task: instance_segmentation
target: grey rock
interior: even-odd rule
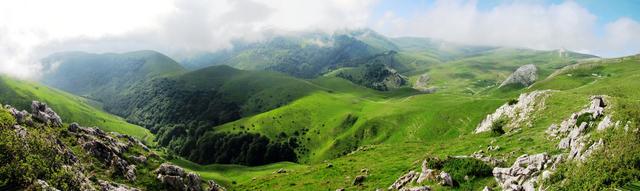
[[[420,186],[420,187],[404,188],[399,190],[404,191],[430,191],[431,189],[430,187],[426,186]]]
[[[34,190],[49,191],[58,191],[60,190],[54,187],[49,185],[46,181],[39,179],[34,182],[36,183],[33,183]]]
[[[208,189],[206,190],[211,191],[225,191],[226,189],[212,180],[210,180],[206,183],[208,184]]]
[[[549,95],[550,90],[544,90],[540,91],[534,91],[529,93],[525,93],[521,94],[518,98],[518,103],[512,104],[506,103],[500,107],[493,113],[488,115],[476,128],[474,132],[479,133],[489,131],[495,122],[502,119],[507,119],[508,124],[505,124],[503,128],[511,128],[511,129],[523,126],[531,126],[529,118],[531,113],[535,111],[539,107],[544,107],[545,98]]]
[[[100,180],[98,182],[101,191],[138,191],[141,189],[134,188],[121,184],[111,182]]]
[[[507,85],[516,84],[520,84],[524,86],[528,86],[534,83],[537,79],[537,68],[536,66],[532,64],[527,64],[529,65],[524,65],[520,67],[515,71],[504,81],[503,81],[499,87],[502,87]]]
[[[36,119],[43,123],[56,127],[61,127],[62,125],[62,121],[61,119],[56,112],[54,112],[51,108],[47,106],[47,104],[36,101],[32,101],[31,107],[32,111],[32,117]]]
[[[178,166],[167,163],[162,163],[159,168],[154,171],[157,175],[157,179],[161,181],[164,184],[168,186],[173,190],[186,191],[201,191],[202,189],[201,182],[202,184],[202,179],[197,174],[191,173],[186,173],[185,170]],[[225,190],[222,187],[214,182],[210,181],[209,184],[209,190]]]
[[[439,176],[440,180],[439,184],[445,186],[454,186],[453,180],[451,176],[447,173],[443,171],[441,171]]]
[[[411,171],[406,174],[398,178],[388,189],[396,189],[398,190],[402,188],[407,184],[417,179],[417,174],[415,171]]]

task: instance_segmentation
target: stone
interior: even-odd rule
[[[416,179],[417,174],[415,171],[411,171],[406,174],[398,178],[388,189],[396,189],[398,190],[402,188],[407,184],[411,182],[415,179]]]
[[[454,186],[454,183],[452,177],[447,173],[443,171],[441,171],[439,176],[440,180],[439,184],[445,186]]]
[[[185,191],[201,191],[202,189],[201,185],[202,179],[197,174],[191,173],[186,173],[185,170],[178,166],[167,163],[162,163],[159,168],[154,171],[157,175],[157,179],[174,190]],[[225,189],[218,185],[213,182],[209,182],[209,190],[223,190]]]
[[[32,115],[34,118],[47,125],[50,125],[56,127],[61,127],[62,125],[62,121],[61,119],[56,112],[54,112],[51,108],[47,106],[47,104],[36,101],[32,101],[31,110],[32,108]]]
[[[487,186],[485,186],[482,191],[492,191],[492,189]]]
[[[523,126],[531,126],[529,118],[529,114],[533,112],[536,108],[540,107],[544,107],[544,103],[545,99],[549,95],[550,90],[543,90],[541,91],[535,91],[528,93],[524,93],[519,96],[517,103],[512,104],[506,103],[497,109],[496,109],[494,113],[487,115],[483,121],[476,127],[474,133],[478,133],[490,131],[494,123],[500,120],[506,119],[507,123],[502,128],[511,128],[511,129]]]
[[[135,188],[131,188],[131,187],[121,184],[99,180],[98,182],[101,191],[139,191],[139,189]]]
[[[501,83],[499,87],[502,87],[508,85],[515,84],[519,84],[524,86],[527,87],[532,84],[537,80],[537,68],[535,65],[531,64],[527,64],[520,67],[513,72],[506,80]]]
[[[399,190],[404,191],[430,191],[431,189],[430,187],[426,186],[420,186],[420,187],[404,188]]]
[[[282,173],[286,173],[287,171],[285,169],[281,168],[279,169],[273,173],[275,174],[276,173],[281,174]]]
[[[494,176],[497,183],[501,186],[503,190],[518,190],[527,189],[534,185],[541,171],[548,167],[554,160],[545,153],[540,153],[533,155],[523,155],[517,158],[513,165],[509,168],[505,168],[495,167],[492,172]]]
[[[354,179],[352,184],[355,185],[361,185],[364,181],[366,177],[366,176],[363,175],[359,175],[354,178],[356,179]]]
[[[207,182],[208,186],[208,191],[225,191],[226,189],[212,180],[210,180]]]
[[[605,116],[599,124],[598,123],[597,130],[600,131],[604,130],[612,126],[613,124],[610,116]]]
[[[133,158],[135,162],[139,164],[143,164],[146,163],[147,159],[144,155],[139,155],[141,156],[134,156]]]
[[[425,160],[423,160],[422,165],[422,170],[416,182],[419,183],[421,183],[425,181],[426,180],[434,180],[436,179],[436,175],[435,170],[427,168],[427,161]]]
[[[39,179],[38,180],[37,179],[33,185],[34,186],[34,190],[49,191],[58,191],[60,190],[54,187],[49,185],[46,181]]]

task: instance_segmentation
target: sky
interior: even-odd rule
[[[40,59],[52,53],[63,51],[110,52],[122,52],[146,49],[156,50],[174,57],[188,56],[192,53],[230,48],[233,40],[259,41],[273,35],[312,30],[330,33],[336,30],[370,28],[390,37],[409,36],[426,37],[467,44],[516,47],[545,50],[564,49],[606,57],[616,57],[640,53],[640,10],[640,0],[619,0],[613,1],[593,0],[575,1],[553,0],[540,1],[526,0],[521,1],[509,0],[498,1],[466,0],[213,0],[0,0],[0,72],[23,78],[34,78],[41,72]]]

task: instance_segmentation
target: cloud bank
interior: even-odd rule
[[[212,51],[231,47],[234,39],[258,41],[272,35],[311,30],[330,32],[343,29],[368,27],[390,36],[419,36],[469,44],[521,47],[537,49],[555,49],[562,48],[604,56],[621,56],[640,52],[640,23],[630,18],[621,18],[603,26],[598,24],[598,17],[577,3],[569,1],[558,4],[545,4],[525,2],[507,2],[486,10],[479,9],[476,1],[436,1],[428,8],[414,12],[408,17],[396,16],[395,10],[388,10],[381,19],[372,17],[379,1],[357,0],[325,0],[321,1],[277,0],[114,0],[107,1],[95,0],[21,0],[17,1],[0,1],[0,72],[26,78],[36,77],[40,67],[37,60],[54,52],[77,50],[91,52],[120,52],[147,49],[157,50],[175,57],[185,56],[202,51]]]
[[[640,24],[629,18],[621,18],[616,21],[606,24],[604,34],[598,34],[598,18],[585,8],[573,1],[547,5],[539,3],[521,2],[509,2],[501,4],[488,10],[481,10],[476,1],[457,1],[436,1],[434,6],[426,10],[421,11],[408,18],[401,18],[391,11],[387,12],[382,18],[374,24],[374,28],[381,32],[395,36],[422,36],[469,44],[520,47],[547,50],[564,48],[575,51],[608,57],[613,56],[621,56],[640,52]]]

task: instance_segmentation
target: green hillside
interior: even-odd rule
[[[36,100],[41,101],[46,103],[50,106],[56,108],[57,113],[67,122],[76,122],[91,126],[97,126],[104,130],[116,132],[130,135],[144,141],[148,144],[153,145],[154,136],[150,131],[139,126],[128,123],[121,118],[108,113],[100,109],[99,103],[64,92],[31,82],[13,79],[6,76],[0,76],[0,103],[4,104],[8,104],[22,110],[31,111],[31,101]]]
[[[217,127],[220,131],[231,132],[247,131],[261,133],[273,138],[281,137],[281,133],[298,137],[304,148],[295,151],[303,156],[304,166],[288,163],[249,168],[228,166],[223,168],[212,166],[185,165],[197,172],[210,175],[208,177],[228,183],[230,188],[242,190],[311,190],[324,189],[331,190],[339,188],[366,190],[387,187],[400,176],[410,170],[419,170],[419,163],[426,157],[437,156],[468,155],[481,149],[493,156],[506,158],[508,166],[520,155],[544,152],[557,153],[556,142],[548,140],[548,135],[545,131],[551,123],[558,123],[587,104],[591,95],[607,95],[615,106],[612,112],[617,120],[634,122],[631,128],[638,128],[640,102],[636,99],[640,94],[639,88],[640,56],[588,62],[571,67],[552,77],[534,84],[528,91],[552,89],[556,90],[546,100],[546,107],[533,113],[532,126],[503,136],[496,136],[488,133],[472,134],[473,130],[485,115],[510,99],[494,97],[493,95],[457,95],[440,93],[399,98],[362,99],[347,93],[342,94],[318,93],[302,98],[291,104],[281,108]],[[639,178],[635,175],[640,169],[626,164],[638,163],[638,133],[624,133],[621,127],[596,134],[592,139],[603,137],[608,144],[583,165],[564,162],[557,174],[547,182],[551,189],[564,188],[596,190],[621,187]],[[459,189],[469,189],[476,190],[496,184],[492,177],[477,177],[460,183]],[[362,185],[353,185],[352,180],[358,175],[364,174],[361,169],[367,169],[368,175]],[[499,150],[486,150],[487,145],[500,145]],[[286,169],[287,173],[271,173],[280,168]],[[434,189],[446,189],[435,184],[427,184]],[[572,176],[577,172],[586,176]]]
[[[99,54],[95,54],[80,52],[69,52],[57,53],[43,59],[44,71],[41,81],[45,84],[74,94],[88,97],[103,102],[110,102],[112,97],[126,90],[136,84],[152,78],[179,74],[185,72],[184,68],[170,58],[155,51],[137,51],[127,53],[117,54],[113,53]]]

